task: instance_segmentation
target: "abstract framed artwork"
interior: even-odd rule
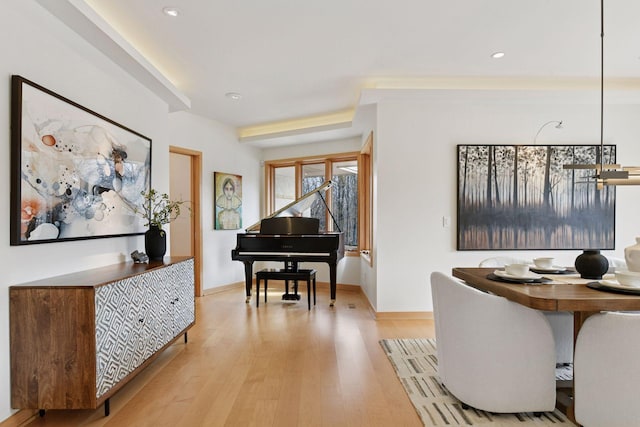
[[[215,226],[215,230],[235,230],[242,228],[242,176],[214,171]]]
[[[22,77],[13,75],[12,80],[11,131],[10,245],[18,245],[144,234],[143,219],[134,213],[134,208],[142,204],[142,192],[150,190],[151,162],[151,139],[142,135]]]
[[[510,250],[615,249],[615,186],[606,186],[598,191],[594,177],[595,170],[587,169],[564,169],[564,164],[591,164],[600,163],[600,145],[457,145],[457,180],[458,184],[457,211],[457,250]],[[616,145],[604,145],[604,164],[615,163]]]

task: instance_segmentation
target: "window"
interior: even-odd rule
[[[295,182],[295,168],[290,166],[286,167],[282,167],[274,168],[274,186],[273,190],[274,204],[274,210],[279,209],[296,199]]]
[[[344,235],[345,250],[358,250],[358,172],[357,159],[339,162],[333,162],[332,167],[332,175],[331,200],[332,212],[335,219]]]
[[[359,246],[361,255],[367,259],[370,265],[373,265],[372,248],[373,250],[373,150],[373,133],[370,133],[362,149],[358,158],[360,168],[358,177],[359,181],[358,186],[359,190],[358,199],[359,213],[358,217],[359,221],[358,227],[359,233]]]
[[[344,153],[320,158],[304,158],[265,162],[265,167],[267,187],[267,213],[272,212],[318,187],[327,180],[332,180],[333,186],[323,195],[329,211],[321,201],[317,201],[310,210],[310,216],[320,218],[320,230],[333,231],[342,231],[344,236],[345,250],[349,253],[357,253],[359,246],[359,195],[358,188],[359,184],[358,171],[359,153]]]
[[[311,164],[306,164],[302,165],[302,186],[301,195],[305,194],[321,186],[325,181],[325,163],[313,163]],[[327,227],[326,208],[322,202],[319,200],[312,205],[311,209],[310,216],[320,220],[320,230],[331,230]]]

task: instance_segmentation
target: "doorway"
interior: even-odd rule
[[[189,202],[182,205],[188,207],[189,211],[183,211],[179,218],[170,223],[170,256],[194,256],[195,296],[202,296],[202,261],[201,216],[200,212],[201,164],[202,156],[201,152],[174,146],[170,146],[170,192],[169,196],[171,200],[184,200]]]

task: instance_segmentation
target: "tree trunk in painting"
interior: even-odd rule
[[[492,169],[493,169],[492,165],[493,155],[492,157],[493,150],[493,146],[490,146],[487,158],[487,179],[486,198],[487,206],[491,207],[493,204],[492,187],[491,183]]]
[[[491,176],[492,174],[492,167],[493,155],[494,147],[490,145],[488,155],[487,180],[486,205],[488,209],[495,207],[492,194]],[[493,223],[489,222],[487,225],[487,237],[489,245],[493,245]]]
[[[604,166],[604,158],[603,153],[600,152],[599,147],[597,151],[596,163],[600,164],[600,171],[602,171]],[[596,192],[594,195],[594,203],[595,209],[599,211],[600,209],[600,194],[601,192],[596,190]]]
[[[575,170],[571,168],[571,197],[570,208],[572,212],[575,208],[575,191],[576,187],[575,176]],[[571,163],[574,164],[576,163],[575,146],[571,148]]]
[[[469,148],[465,146],[464,155],[463,181],[462,194],[463,196],[461,201],[460,201],[463,208],[467,207],[466,206],[467,196],[466,198],[467,192],[467,186],[468,176],[467,172],[468,170],[468,166]]]
[[[544,179],[543,200],[544,204],[547,209],[551,208],[551,183],[550,179],[551,155],[551,146],[547,146],[546,154],[545,169]]]
[[[496,205],[500,206],[501,204],[500,195],[500,191],[498,183],[498,171],[496,157],[496,152],[495,147],[493,151],[492,149],[493,161],[493,176],[495,187],[495,201]]]
[[[519,185],[518,180],[518,152],[519,154],[518,146],[515,146],[515,150],[513,166],[513,207],[517,209],[518,205],[518,189]]]

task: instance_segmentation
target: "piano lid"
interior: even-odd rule
[[[324,193],[331,187],[332,183],[331,181],[325,181],[322,185],[304,195],[271,214],[263,218],[258,222],[246,228],[246,232],[260,232],[260,227],[262,220],[275,217],[285,217],[283,216],[295,217],[308,216],[308,211],[315,202],[319,200],[326,206],[326,203],[324,199]],[[329,210],[329,212],[333,219],[333,216]]]

